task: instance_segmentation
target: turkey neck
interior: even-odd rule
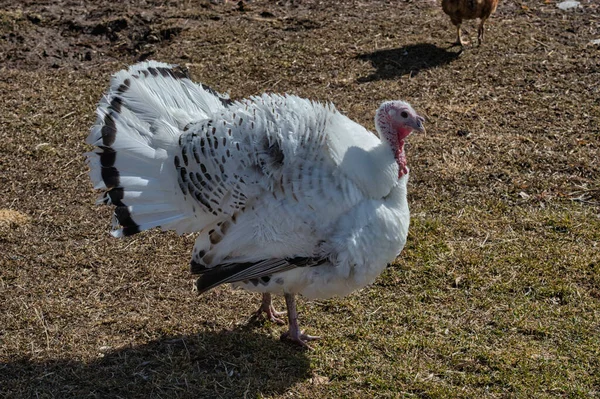
[[[397,148],[394,155],[399,168],[398,173],[398,178],[400,179],[401,178],[408,173],[407,161],[406,158],[404,150],[404,146],[405,142],[404,140],[400,140]]]
[[[372,175],[367,178],[378,187],[373,191],[383,194],[382,196],[387,195],[394,185],[395,186],[399,177],[403,176],[400,159],[404,159],[403,167],[406,168],[406,163],[402,147],[398,147],[397,154],[394,151],[386,140],[382,140],[380,145],[376,146],[369,151],[373,165],[373,169],[369,171]]]

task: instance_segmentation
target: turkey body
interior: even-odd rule
[[[408,173],[402,174],[390,145],[337,111],[334,107],[288,95],[264,95],[235,102],[205,86],[193,83],[181,69],[170,65],[151,61],[135,65],[115,75],[108,91],[98,106],[98,119],[86,141],[97,149],[86,154],[94,187],[103,191],[98,202],[115,206],[113,236],[128,236],[155,227],[185,233],[199,233],[192,252],[191,270],[200,276],[196,282],[201,293],[223,283],[232,283],[250,291],[321,298],[346,295],[372,282],[401,251],[406,241],[409,224],[409,212],[406,196]]]
[[[254,264],[271,259],[298,259],[288,265],[275,266],[287,271],[255,277],[236,277],[238,285],[252,291],[275,293],[297,293],[310,298],[326,298],[347,294],[371,282],[400,252],[405,241],[409,219],[406,197],[406,176],[399,182],[397,166],[392,153],[385,150],[374,136],[330,107],[292,96],[265,95],[234,104],[203,122],[194,124],[182,137],[182,146],[175,148],[174,157],[189,158],[186,166],[181,159],[176,167],[180,185],[190,194],[184,196],[187,205],[192,205],[190,216],[197,214],[198,205],[195,200],[204,195],[203,189],[212,184],[211,190],[200,203],[202,210],[217,213],[208,226],[202,218],[199,224],[191,227],[192,231],[206,231],[197,239],[192,262],[192,271],[207,273],[208,279],[199,279],[199,290],[205,290],[214,284],[210,279],[210,269],[224,263]],[[380,186],[350,178],[344,169],[377,164],[381,157],[387,158],[388,180]],[[363,133],[361,147],[354,147],[343,155],[350,158],[336,160],[331,148],[339,138],[330,131],[349,124],[355,133]],[[381,234],[395,238],[391,240],[381,239]]]

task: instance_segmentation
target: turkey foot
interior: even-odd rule
[[[305,334],[301,331],[296,330],[293,334],[291,330],[281,334],[280,338],[283,342],[283,340],[287,340],[297,344],[309,350],[314,350],[307,342],[320,339],[322,338],[319,336],[313,336]]]
[[[274,323],[282,325],[286,323],[279,317],[285,315],[285,312],[280,312],[276,310],[272,304],[272,299],[271,294],[267,293],[263,293],[262,302],[258,310],[254,314],[255,317],[259,318],[263,317],[268,320]]]
[[[303,333],[299,328],[298,324],[296,307],[294,294],[285,294],[285,298],[288,312],[289,330],[281,335],[280,340],[288,340],[297,344],[309,350],[314,350],[307,342],[319,339],[322,337],[315,336],[311,336]]]

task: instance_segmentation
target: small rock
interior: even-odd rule
[[[142,12],[139,17],[144,22],[148,24],[149,23],[153,22],[154,18],[154,15],[144,12]]]
[[[557,4],[557,7],[563,11],[571,9],[580,7],[580,2],[578,1],[571,0],[567,0]]]
[[[595,40],[591,40],[589,43],[589,44],[594,45],[600,45],[600,39],[593,39]]]
[[[44,142],[45,143],[40,143],[35,146],[35,151],[38,152],[45,152],[52,151],[54,150],[50,143]]]
[[[33,154],[37,156],[52,156],[57,154],[58,152],[56,148],[54,147],[49,143],[39,143],[41,144],[37,144],[34,148]]]
[[[148,43],[156,43],[160,41],[160,40],[156,35],[152,34],[149,34],[146,39]]]
[[[518,194],[521,198],[525,199],[529,199],[530,197],[531,196],[523,191],[522,191]]]
[[[330,379],[328,378],[329,377],[316,375],[311,378],[311,383],[315,385],[320,385],[329,384]]]

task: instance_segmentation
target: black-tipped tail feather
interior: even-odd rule
[[[108,90],[98,106],[96,123],[87,139],[87,143],[97,147],[86,155],[94,188],[105,191],[97,203],[116,206],[113,220],[115,229],[112,233],[115,237],[128,236],[156,226],[181,232],[190,230],[189,210],[181,205],[182,199],[173,194],[172,183],[177,176],[169,176],[163,172],[164,155],[168,146],[176,145],[180,127],[195,120],[199,120],[231,103],[227,96],[221,95],[210,88],[193,83],[185,70],[177,66],[150,61],[137,64],[114,75]]]
[[[140,227],[132,218],[129,208],[123,205],[115,207],[114,215],[118,222],[118,224],[122,226],[122,232],[123,236],[130,236],[138,233],[141,231]]]

